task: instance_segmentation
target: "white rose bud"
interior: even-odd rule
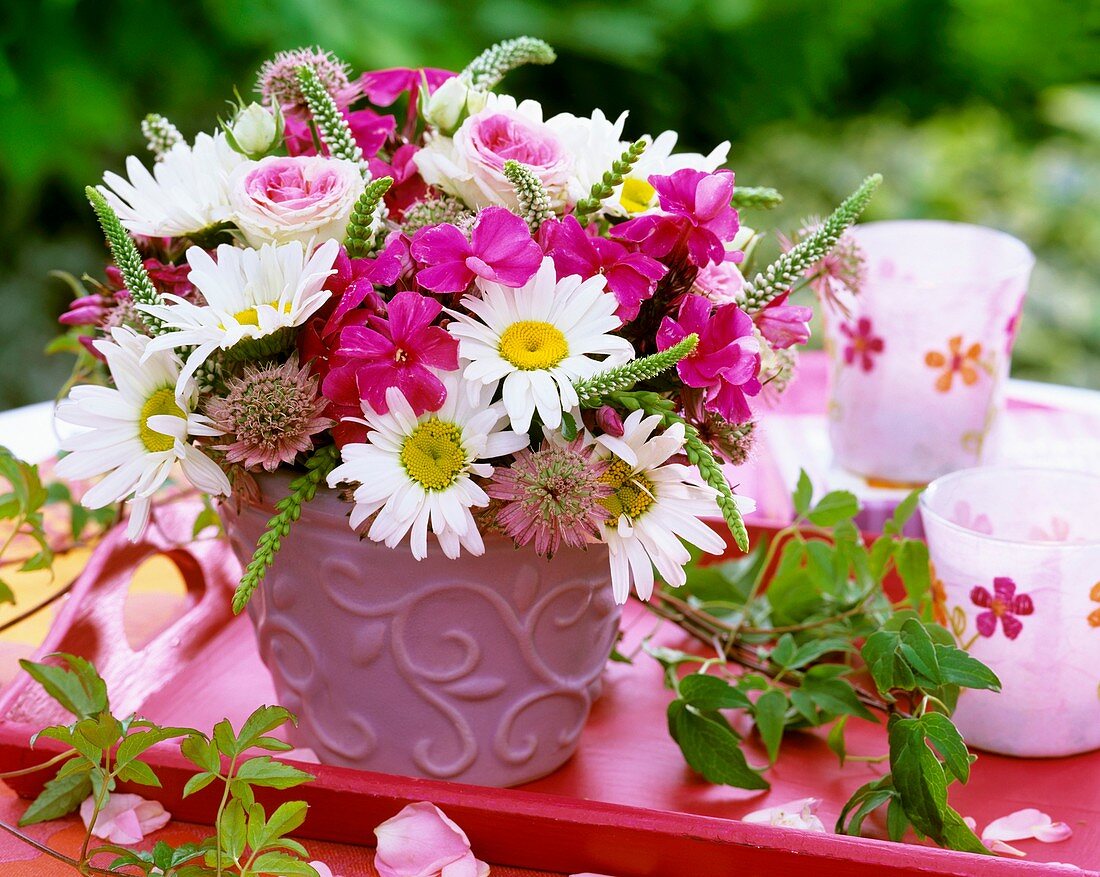
[[[423,106],[423,116],[426,121],[444,133],[451,133],[466,115],[476,113],[485,106],[486,97],[485,93],[472,90],[459,77],[455,76],[447,80],[434,91]]]
[[[282,136],[282,125],[281,114],[275,114],[258,103],[254,102],[240,110],[226,133],[231,134],[230,143],[240,152],[251,158],[261,157],[270,151]]]

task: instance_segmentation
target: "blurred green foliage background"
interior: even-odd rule
[[[47,272],[53,268],[101,276],[105,252],[81,190],[108,168],[119,169],[127,153],[145,154],[137,123],[149,110],[166,114],[189,136],[213,126],[235,84],[246,94],[262,61],[279,49],[319,43],[361,69],[400,65],[460,68],[482,48],[500,39],[525,33],[545,38],[560,51],[557,65],[514,72],[505,85],[510,91],[540,99],[549,111],[631,110],[627,135],[677,129],[684,145],[707,150],[720,139],[732,139],[731,164],[743,185],[777,185],[788,198],[778,215],[745,219],[794,229],[803,215],[823,212],[870,171],[882,171],[887,179],[867,218],[938,217],[998,226],[1026,240],[1040,256],[1014,365],[1016,374],[1100,388],[1100,4],[1094,0],[436,0],[202,0],[168,3],[149,0],[2,0],[0,63],[0,408],[51,397],[69,372],[68,358],[41,354],[71,293]]]

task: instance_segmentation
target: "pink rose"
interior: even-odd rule
[[[146,834],[158,830],[168,823],[171,817],[159,802],[146,800],[136,794],[109,794],[107,803],[99,813],[91,830],[94,836],[115,844],[128,845],[140,842]],[[95,798],[91,796],[81,804],[80,815],[85,825],[89,827],[95,805]]]
[[[270,157],[241,165],[232,175],[230,197],[233,219],[253,248],[269,242],[284,243],[294,241],[322,243],[330,239],[342,241],[351,212],[364,187],[362,172],[354,162],[318,156]]]
[[[517,105],[513,97],[502,95],[489,95],[487,107],[465,119],[452,138],[435,136],[413,158],[425,182],[460,198],[474,209],[494,204],[512,209],[519,207],[512,184],[504,175],[503,168],[506,160],[514,160],[528,166],[539,178],[555,202],[559,204],[572,173],[573,161],[554,131],[543,120],[542,108],[536,101],[527,100]]]
[[[395,816],[375,828],[377,843],[375,866],[381,877],[486,877],[490,870],[487,864],[476,859],[471,851],[469,840],[463,831],[438,808],[428,802],[418,802],[407,806]]]

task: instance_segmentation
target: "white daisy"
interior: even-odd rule
[[[154,166],[152,174],[136,156],[129,156],[125,162],[129,180],[110,171],[104,175],[105,186],[98,187],[118,215],[123,226],[133,233],[157,237],[177,237],[196,233],[231,219],[229,176],[232,170],[248,160],[228,145],[223,132],[212,135],[200,133],[192,146],[182,141],[171,148]]]
[[[691,558],[681,539],[713,555],[724,551],[725,541],[701,519],[719,516],[714,490],[703,482],[699,472],[692,466],[666,462],[682,451],[685,435],[683,423],[676,423],[658,435],[652,435],[662,419],[656,415],[645,417],[642,411],[635,411],[625,419],[623,436],[597,435],[600,457],[612,461],[601,479],[612,486],[615,493],[601,501],[609,514],[600,531],[609,548],[613,593],[618,604],[626,602],[632,583],[640,599],[650,599],[654,585],[654,566],[663,580],[673,586],[682,586],[686,580],[684,566]],[[750,511],[751,501],[740,499],[739,508]]]
[[[574,274],[558,281],[552,259],[547,257],[527,284],[517,289],[478,279],[481,296],[465,296],[460,302],[479,319],[457,312],[447,330],[460,340],[459,356],[468,361],[463,376],[472,384],[494,385],[503,378],[503,402],[514,429],[526,433],[536,409],[544,425],[554,430],[561,425],[562,411],[575,409],[579,401],[572,382],[633,358],[633,348],[626,339],[608,334],[622,324],[615,314],[618,305],[614,295],[605,290],[605,280],[600,274],[585,280]]]
[[[596,109],[590,118],[561,113],[547,120],[546,124],[558,137],[574,160],[566,188],[567,200],[571,204],[589,196],[593,185],[601,181],[603,174],[610,170],[613,163],[620,158],[629,145],[623,138],[623,129],[628,114],[625,110],[613,123],[601,110]]]
[[[503,429],[504,413],[500,403],[490,405],[491,391],[483,387],[475,399],[460,390],[458,374],[451,372],[441,376],[447,390],[446,400],[440,410],[417,416],[399,389],[391,387],[387,393],[388,414],[378,414],[364,402],[365,423],[371,428],[365,443],[346,444],[341,450],[343,463],[331,472],[327,482],[334,487],[341,483],[357,484],[353,493],[355,504],[349,520],[355,530],[376,514],[366,536],[394,548],[409,532],[412,552],[418,561],[426,556],[429,523],[446,557],[457,558],[462,547],[475,556],[483,553],[484,545],[470,509],[488,505],[490,499],[472,477],[491,477],[494,466],[480,461],[510,454],[528,445],[528,436]]]
[[[210,495],[229,495],[230,484],[220,467],[186,440],[191,436],[212,436],[221,434],[207,418],[194,412],[199,395],[194,382],[186,382],[180,395],[175,392],[181,363],[174,353],[166,351],[145,357],[148,338],[125,328],[113,328],[112,341],[96,341],[96,348],[104,355],[117,389],[90,385],[75,386],[68,397],[57,406],[57,419],[89,429],[62,440],[61,449],[72,452],[60,460],[56,468],[58,477],[78,479],[107,475],[83,495],[84,506],[97,509],[129,497],[131,509],[127,532],[131,541],[139,537],[148,522],[151,495],[162,486],[177,461],[187,479],[199,490]]]
[[[148,346],[146,357],[164,349],[194,347],[179,378],[181,388],[215,349],[229,350],[246,341],[242,354],[248,358],[271,353],[264,344],[276,345],[296,327],[302,325],[332,294],[322,288],[330,274],[341,244],[331,239],[312,252],[299,241],[279,245],[269,244],[257,249],[239,249],[225,243],[217,248],[217,261],[199,246],[187,250],[191,282],[202,294],[207,304],[197,305],[171,293],[164,296],[169,305],[138,305],[138,309],[161,319],[172,331],[157,336]]]

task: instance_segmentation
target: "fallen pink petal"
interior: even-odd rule
[[[814,814],[821,802],[820,798],[808,797],[755,811],[742,818],[743,823],[762,824],[808,831],[826,833],[827,830],[819,817]]]
[[[94,826],[90,825],[95,807],[95,799],[91,796],[82,803],[80,810],[81,819],[95,837],[120,845],[139,843],[146,835],[163,827],[170,821],[171,816],[159,802],[147,800],[135,794],[111,794],[107,802],[96,817]]]
[[[1073,835],[1072,827],[1063,822],[1054,822],[1050,816],[1034,808],[1025,808],[995,820],[988,825],[981,834],[982,842],[999,841],[1006,842],[1035,839],[1045,843],[1062,842]]]
[[[407,806],[396,815],[375,828],[377,843],[375,866],[381,877],[486,877],[489,873],[489,866],[474,857],[467,837],[460,827],[435,806],[427,802],[418,802]]]

